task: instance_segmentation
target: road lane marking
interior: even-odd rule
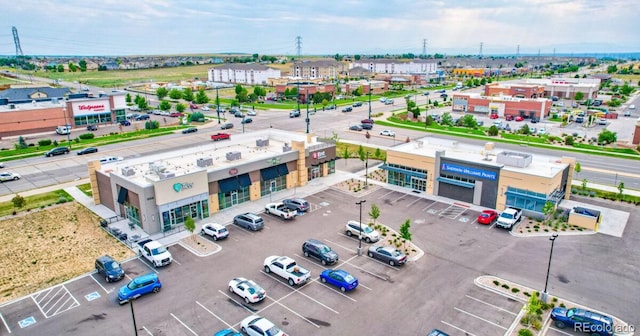
[[[177,317],[172,313],[169,314],[181,324],[194,335],[198,336],[198,334],[196,333],[183,322]]]
[[[469,295],[464,295],[467,297],[471,299],[484,304],[492,307],[501,311],[503,311],[512,315],[517,316],[517,314],[505,309],[476,298]]]
[[[565,335],[572,336],[572,334],[566,332],[555,328],[550,326],[549,325],[548,329],[551,329],[555,331]]]
[[[480,320],[495,326],[505,330],[509,329],[483,318],[468,312],[463,310],[456,307],[453,308],[458,311],[468,315],[476,318]]]

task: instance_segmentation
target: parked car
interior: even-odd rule
[[[198,105],[194,104],[195,103],[190,103],[189,105],[190,109],[197,109],[199,108]]]
[[[112,163],[112,162],[116,162],[124,160],[124,158],[122,157],[104,157],[99,160],[101,164]]]
[[[547,134],[546,128],[541,128],[540,129],[539,128],[537,132],[540,136],[541,135]]]
[[[208,106],[204,106],[200,109],[203,111],[210,111],[210,108]]]
[[[259,215],[251,213],[246,213],[235,216],[233,222],[234,224],[249,230],[256,231],[261,230],[264,226],[264,220]]]
[[[355,102],[351,105],[354,107],[359,107],[363,105],[363,103],[361,102]]]
[[[597,124],[600,125],[607,125],[607,120],[603,118],[601,118],[597,120]]]
[[[305,199],[299,198],[291,198],[289,199],[285,199],[282,201],[289,209],[298,211],[299,212],[307,212],[309,209],[309,204]]]
[[[373,128],[373,124],[371,123],[364,123],[360,125],[361,128],[365,130],[371,130]]]
[[[281,330],[273,323],[265,318],[256,315],[252,315],[242,320],[240,324],[242,332],[249,336],[286,336],[286,334]]]
[[[369,247],[368,256],[388,263],[392,266],[398,265],[402,265],[406,263],[407,259],[406,255],[400,250],[390,246],[373,245]]]
[[[394,132],[390,130],[382,130],[379,134],[384,136],[388,136],[395,137],[395,132]]]
[[[70,152],[68,147],[57,147],[50,150],[45,153],[45,157],[49,157],[53,156],[62,155],[66,154]]]
[[[252,123],[252,118],[244,118],[241,122],[241,124],[245,124]]]
[[[342,112],[352,112],[353,110],[354,109],[350,106],[348,106],[344,108],[343,107]]]
[[[438,329],[433,329],[433,330],[429,332],[426,336],[448,336],[450,335],[443,332]]]
[[[335,286],[339,288],[343,292],[350,291],[354,289],[358,286],[358,280],[353,276],[347,272],[343,270],[339,269],[335,270],[329,269],[325,269],[320,275],[320,279],[323,283],[327,283]]]
[[[126,120],[123,120],[119,122],[120,125],[125,126],[129,126],[131,125],[130,121]]]
[[[380,236],[379,232],[373,229],[367,224],[358,222],[358,221],[351,220],[347,222],[345,229],[346,236],[350,236],[356,235],[360,239],[364,239],[368,243],[376,242],[380,240]]]
[[[249,112],[248,110],[246,114],[249,116],[256,116],[257,114],[254,110],[250,110]]]
[[[139,276],[133,279],[125,286],[121,287],[118,293],[118,300],[121,305],[139,297],[151,293],[158,293],[161,289],[162,285],[158,276],[156,273],[151,273],[145,275]]]
[[[560,329],[568,327],[575,331],[581,331],[591,335],[610,336],[614,334],[614,325],[613,320],[611,317],[583,309],[573,308],[568,309],[563,307],[557,307],[552,310],[551,315],[551,319],[555,321],[554,325]]]
[[[95,266],[96,272],[100,275],[104,276],[106,283],[118,281],[124,278],[125,273],[120,264],[108,255],[105,255],[100,257],[95,260]]]
[[[135,120],[139,121],[144,120],[149,120],[150,118],[151,117],[147,114],[142,114],[144,115],[140,115],[136,117],[135,116]]]
[[[494,210],[483,210],[481,214],[478,216],[477,221],[480,224],[490,225],[491,224],[496,221],[496,220],[498,216],[498,212]]]
[[[97,131],[98,129],[97,125],[88,125],[87,128],[88,131]]]
[[[512,121],[516,118],[512,115],[506,115],[505,118],[506,121]]]
[[[373,124],[374,122],[374,120],[372,119],[365,119],[361,120],[361,123],[364,124]]]
[[[353,125],[349,127],[349,130],[358,131],[362,131],[363,128],[359,125]]]
[[[490,113],[490,119],[498,119],[499,117],[499,115],[497,114],[492,113],[491,115]]]
[[[193,133],[197,132],[199,130],[195,127],[190,127],[182,130],[182,134],[186,134]]]
[[[96,153],[98,152],[98,148],[94,147],[87,147],[77,152],[77,155],[83,155],[92,153]]]
[[[202,226],[201,230],[201,234],[211,236],[214,240],[218,240],[227,238],[229,234],[229,233],[228,229],[224,226],[220,224],[216,223],[207,223]]]
[[[392,99],[388,99],[384,101],[384,104],[387,105],[392,105],[394,104],[394,100]]]
[[[173,112],[168,116],[173,117],[183,117],[184,115],[184,113],[178,112]]]
[[[1,172],[0,175],[0,182],[12,181],[19,180],[21,177],[22,176],[17,173],[9,172]]]
[[[312,257],[319,260],[323,265],[333,264],[338,261],[338,254],[334,251],[327,245],[315,239],[309,239],[302,244],[302,250],[303,254],[307,257]]]
[[[136,118],[141,114],[137,113],[130,113],[132,114],[127,114],[124,116],[128,119],[134,119]]]
[[[445,99],[449,98],[447,97],[449,96],[445,93],[444,93],[440,95],[440,98]]]
[[[4,168],[5,166],[6,165],[2,162],[0,162],[0,168]]]
[[[300,117],[301,116],[300,111],[296,110],[294,110],[290,112],[289,115],[290,118]]]
[[[243,334],[235,331],[231,329],[224,329],[215,333],[214,336],[244,336]]]
[[[225,123],[223,124],[222,124],[220,128],[223,130],[230,129],[234,127],[233,123]]]
[[[515,119],[516,122],[520,122],[524,120],[523,116],[516,116]]]
[[[234,293],[243,298],[246,303],[256,303],[262,301],[266,296],[266,291],[254,281],[246,279],[241,277],[238,277],[231,280],[228,285],[229,291],[232,293]]]
[[[235,114],[234,112],[234,117],[239,118],[244,118],[245,116],[242,112],[238,111]]]

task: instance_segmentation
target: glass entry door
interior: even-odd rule
[[[411,176],[411,189],[416,190],[422,191],[426,191],[426,180],[424,179],[419,178]]]
[[[231,192],[231,205],[237,205],[238,203],[238,195],[237,191],[233,191],[235,192]]]

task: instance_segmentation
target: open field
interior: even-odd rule
[[[0,222],[0,259],[4,263],[0,270],[0,302],[5,302],[65,281],[82,274],[92,271],[95,258],[108,253],[117,260],[123,260],[135,254],[100,228],[98,217],[83,206],[75,202],[61,205],[42,211],[25,213]]]

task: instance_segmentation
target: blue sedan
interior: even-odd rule
[[[243,336],[241,333],[233,331],[234,330],[229,329],[225,329],[215,333],[214,336]]]
[[[354,289],[358,286],[358,281],[356,278],[345,271],[339,269],[335,270],[327,269],[320,274],[320,278],[323,283],[328,283],[335,286],[339,287],[343,293]]]

